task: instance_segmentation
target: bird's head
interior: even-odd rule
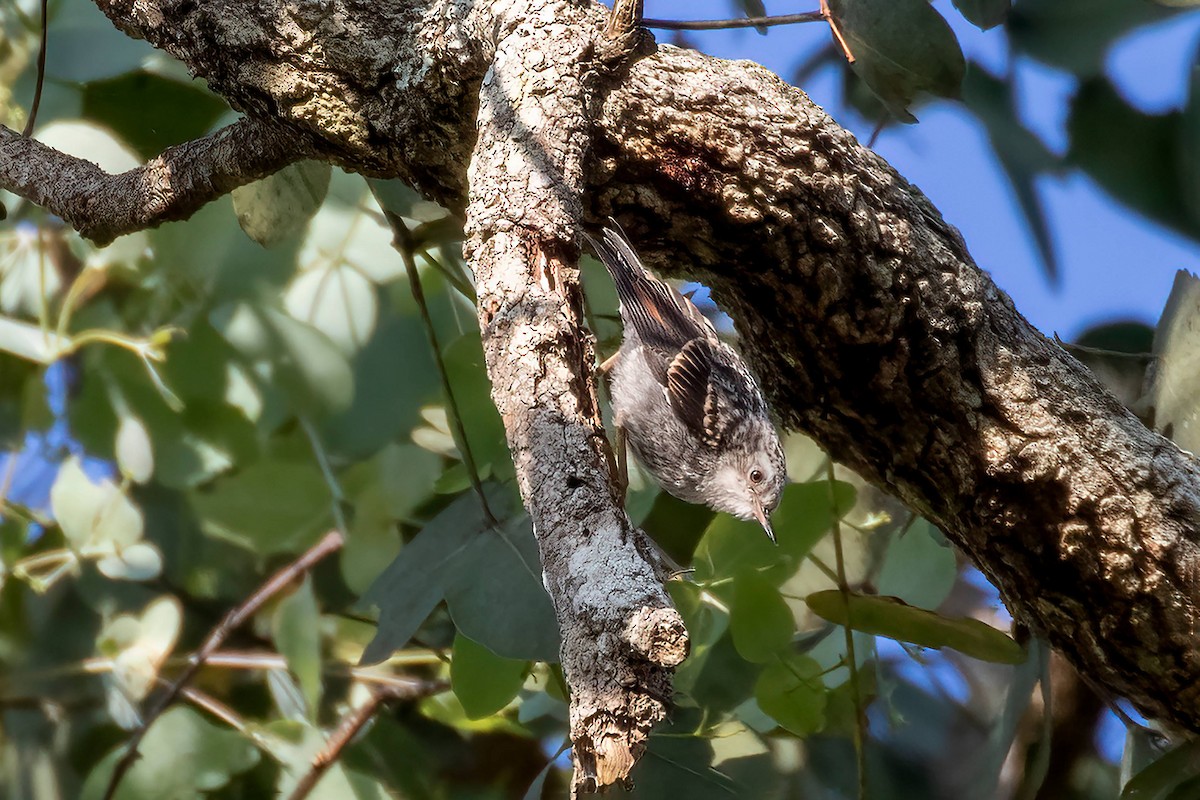
[[[769,419],[752,417],[730,431],[720,446],[708,490],[711,507],[745,520],[755,519],[760,523],[771,540],[776,541],[769,517],[779,504],[787,478],[785,458],[778,434]]]

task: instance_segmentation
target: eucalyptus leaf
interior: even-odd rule
[[[734,644],[739,653],[748,660],[760,663],[767,663],[790,644],[795,627],[793,616],[780,594],[778,588],[754,571],[747,571],[738,575],[734,583],[733,601],[730,610],[730,627]]]
[[[265,247],[270,247],[299,232],[320,207],[329,187],[331,168],[329,163],[307,160],[292,164],[267,177],[236,189],[232,193],[233,205],[239,224],[249,237]]]
[[[903,122],[917,122],[908,108],[922,91],[951,99],[959,96],[966,62],[953,31],[937,11],[925,0],[829,0],[829,7],[853,57],[852,67],[897,119]]]
[[[39,326],[7,317],[0,317],[0,349],[18,357],[41,364],[49,364],[72,349],[70,340],[51,331],[45,330]]]
[[[187,706],[174,706],[156,720],[139,746],[140,756],[125,776],[113,800],[191,800],[227,786],[232,777],[248,770],[259,762],[259,753],[251,740],[240,733],[212,723]],[[100,800],[116,763],[124,753],[124,744],[117,747],[91,771],[80,794],[81,800]]]
[[[824,709],[826,704],[826,692],[820,676],[822,670],[817,662],[807,656],[794,655],[779,658],[764,669],[755,686],[754,695],[761,710],[777,721],[779,725],[798,736],[804,737],[819,732],[825,725]]]
[[[985,661],[1017,665],[1026,659],[1026,653],[1015,641],[1000,631],[978,620],[967,618],[950,619],[926,610],[909,606],[895,598],[854,594],[843,595],[840,590],[826,590],[809,595],[805,600],[812,611],[830,622],[849,626],[855,630],[933,648],[951,647],[966,655]]]
[[[499,657],[487,648],[460,634],[454,640],[451,662],[451,685],[468,717],[472,719],[481,719],[499,711],[509,704],[521,689],[528,667],[527,662]]]
[[[1194,740],[1180,745],[1138,772],[1123,788],[1120,800],[1168,800],[1173,797],[1173,793],[1180,785],[1200,777],[1200,740]]]
[[[140,511],[112,481],[104,480],[95,484],[84,472],[78,457],[72,456],[64,462],[51,489],[51,507],[55,518],[72,547],[83,554],[114,554],[142,539],[144,522]]]
[[[487,526],[478,497],[465,493],[444,509],[420,531],[417,537],[403,547],[398,557],[385,569],[360,599],[360,606],[379,608],[379,622],[376,634],[364,651],[359,663],[371,664],[380,662],[407,644],[432,610],[444,597],[460,556]],[[501,493],[493,490],[488,497],[498,497]]]
[[[271,619],[273,640],[279,652],[285,656],[290,670],[298,680],[310,718],[315,719],[322,692],[321,659],[321,644],[318,623],[320,619],[319,610],[313,588],[311,576],[306,576],[299,588],[278,604]]]
[[[1193,453],[1200,452],[1200,334],[1200,279],[1188,272],[1179,269],[1154,335],[1153,353],[1155,358],[1147,379],[1147,391],[1140,404],[1143,410],[1152,410],[1155,428],[1184,449]]]
[[[954,5],[966,19],[976,26],[983,30],[988,30],[1004,22],[1012,7],[1012,0],[954,0]]]
[[[911,605],[935,610],[949,594],[957,578],[957,561],[953,550],[937,541],[930,523],[922,519],[916,521],[907,530],[892,538],[886,553],[876,586],[879,594],[893,596]]]

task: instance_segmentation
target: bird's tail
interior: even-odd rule
[[[622,318],[627,325],[632,324],[644,342],[668,351],[679,348],[689,340],[711,333],[711,326],[693,304],[674,289],[647,271],[622,232],[613,221],[613,226],[603,229],[601,242],[583,233],[612,277],[620,301]]]
[[[645,279],[647,275],[646,270],[622,231],[614,223],[614,227],[607,227],[602,230],[600,242],[585,232],[584,235],[618,287],[618,294],[627,295],[639,279]]]

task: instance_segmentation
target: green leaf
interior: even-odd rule
[[[1136,774],[1125,786],[1120,796],[1121,800],[1169,800],[1172,796],[1172,792],[1182,784],[1200,777],[1200,740],[1193,740],[1177,747],[1159,758]]]
[[[108,126],[144,158],[153,158],[168,147],[203,136],[228,109],[227,103],[206,90],[200,81],[185,82],[138,69],[104,80],[92,80],[82,87],[82,116]]]
[[[41,364],[49,364],[58,359],[62,354],[71,350],[71,341],[66,337],[62,337],[51,331],[44,331],[40,326],[6,317],[0,317],[0,349],[18,357]]]
[[[557,662],[559,650],[558,627],[552,604],[542,582],[540,561],[531,522],[523,512],[499,527],[483,529],[455,559],[455,565],[446,583],[445,595],[451,617],[461,632],[501,656],[517,659]]]
[[[732,577],[746,570],[773,568],[771,576],[777,583],[785,579],[831,527],[832,519],[829,483],[825,481],[789,485],[785,490],[780,505],[773,518],[773,525],[779,544],[773,546],[756,522],[745,522],[724,514],[718,514],[705,532],[695,552],[696,580],[703,582],[722,577]],[[854,507],[856,496],[854,487],[838,481],[834,486],[839,518]]]
[[[1020,51],[1048,64],[1061,68],[1082,78],[1103,75],[1105,59],[1112,44],[1135,28],[1167,17],[1172,11],[1136,0],[1056,0],[1052,3],[1041,0],[1017,0],[1005,26],[1012,43]],[[1080,19],[1087,19],[1087,24],[1080,25]]]
[[[323,332],[349,357],[361,349],[370,338],[377,322],[378,308],[375,286],[362,273],[347,265],[340,265],[327,269],[300,273],[284,293],[284,305],[289,314]]]
[[[298,552],[316,541],[330,523],[332,498],[325,481],[315,463],[272,460],[264,460],[217,480],[210,486],[190,492],[191,505],[205,531],[246,547],[258,553]]]
[[[978,64],[973,63],[963,81],[963,98],[968,107],[986,127],[991,145],[1012,188],[1026,224],[1032,235],[1044,268],[1052,281],[1058,278],[1058,266],[1047,221],[1047,215],[1035,183],[1040,174],[1058,168],[1059,160],[1020,120],[1011,83],[993,77]]]
[[[242,734],[211,723],[187,706],[176,706],[163,714],[151,727],[139,747],[141,756],[125,776],[115,796],[115,800],[191,800],[225,787],[233,776],[246,771],[259,762],[259,754],[253,743]],[[125,747],[122,743],[102,760],[89,774],[80,796],[84,800],[99,800],[103,795],[114,766],[124,753]]]
[[[239,224],[249,237],[264,247],[270,247],[301,231],[322,205],[330,182],[331,168],[328,163],[310,160],[304,160],[290,165],[267,177],[236,189],[232,193],[233,205]]]
[[[1140,405],[1152,410],[1155,429],[1174,441],[1183,449],[1193,453],[1200,452],[1200,326],[1200,279],[1188,272],[1179,270],[1154,335],[1153,353],[1155,357],[1149,376],[1147,392]]]
[[[759,677],[754,690],[754,695],[760,708],[786,729],[798,736],[805,737],[820,731],[825,725],[824,711],[826,703],[826,691],[820,676],[821,668],[817,662],[805,656],[794,655],[778,660],[767,666]]]
[[[925,0],[829,0],[829,6],[854,57],[852,67],[899,121],[917,122],[908,109],[920,91],[952,98],[959,97],[966,62],[954,33],[938,12]]]
[[[953,619],[907,605],[895,598],[849,594],[849,615],[845,598],[840,590],[826,590],[809,595],[805,600],[812,611],[826,620],[866,633],[933,648],[950,647],[977,659],[998,663],[1021,664],[1026,658],[1026,652],[1010,637],[981,621],[967,618]]]
[[[139,542],[122,549],[117,553],[103,557],[96,562],[97,569],[105,576],[114,580],[144,581],[156,578],[161,574],[163,566],[162,554],[153,543]]]
[[[789,646],[795,629],[793,615],[777,589],[773,584],[755,572],[749,571],[739,575],[734,582],[733,601],[730,610],[730,627],[735,647],[742,656],[748,660],[759,663],[769,662],[780,652]]]
[[[982,755],[982,762],[976,769],[977,777],[971,788],[970,796],[981,797],[994,797],[1002,776],[1003,768],[1011,752],[1015,737],[1023,720],[1027,719],[1027,712],[1033,700],[1033,691],[1040,679],[1050,656],[1048,646],[1039,639],[1032,638],[1029,645],[1029,656],[1024,662],[1013,666],[1012,678],[1008,682],[1003,709],[992,725]]]
[[[261,180],[236,188],[233,192],[233,209],[238,217],[238,223],[247,235],[264,247],[271,247],[302,230],[324,202],[332,169],[329,164],[322,161],[298,161]]]
[[[363,664],[378,663],[405,646],[432,610],[444,598],[447,584],[453,580],[458,558],[486,526],[478,498],[469,493],[459,497],[428,523],[414,539],[403,547],[399,555],[374,582],[359,601],[363,607],[376,606],[379,610],[379,622],[376,633],[359,660]],[[497,499],[501,492],[493,491],[488,496]]]
[[[968,21],[983,30],[988,30],[1004,22],[1011,10],[1012,0],[953,0],[953,4]]]
[[[735,783],[727,776],[713,766],[714,755],[711,743],[698,737],[651,735],[646,752],[631,775],[636,788],[636,797],[655,798],[679,797],[691,800],[728,800],[741,796]]]
[[[114,449],[118,465],[122,474],[137,483],[146,483],[153,474],[154,460],[152,445],[146,427],[139,418],[131,414],[126,414],[121,417],[117,431]]]
[[[917,521],[904,532],[894,537],[889,545],[876,586],[879,594],[896,597],[910,605],[934,610],[949,594],[957,578],[957,563],[954,551],[937,540],[931,524],[922,519]]]
[[[156,52],[148,43],[131,38],[118,31],[96,6],[85,3],[73,3],[58,6],[66,13],[56,15],[53,21],[54,48],[46,48],[46,73],[50,83],[58,82],[77,83],[118,75],[138,68],[143,60]]]
[[[419,409],[437,389],[439,382],[424,332],[417,318],[390,316],[385,313],[370,340],[357,354],[353,363],[353,401],[348,408],[328,418],[321,424],[322,438],[331,452],[358,460],[367,457],[392,440],[406,435],[420,420]],[[414,462],[436,474],[437,466],[429,466],[431,457],[427,454]],[[424,476],[417,482],[424,484]]]
[[[272,637],[279,652],[286,658],[290,671],[298,679],[310,719],[316,717],[322,692],[320,622],[319,611],[310,576],[306,576],[298,589],[278,604],[272,617]]]
[[[47,146],[89,161],[109,173],[117,174],[139,167],[142,159],[104,127],[83,121],[57,121],[37,130],[37,139]]]
[[[479,501],[473,493],[466,493],[435,517],[372,584],[360,602],[380,608],[378,631],[362,656],[362,663],[376,663],[406,644],[437,603],[445,598],[452,619],[462,633],[500,656],[520,660],[557,661],[558,646],[557,624],[551,603],[542,585],[540,562],[529,519],[522,511],[495,529],[485,523]],[[493,486],[487,489],[489,504],[495,514],[513,505],[505,491]]]
[[[286,314],[264,306],[240,303],[219,308],[211,316],[212,325],[244,356],[252,361],[264,361],[270,364],[275,378],[294,406],[303,413],[335,413],[349,407],[353,399],[354,378],[349,363],[339,349],[324,333]]]
[[[491,385],[486,372],[481,342],[477,332],[471,332],[460,337],[445,347],[444,358],[449,379],[464,422],[467,438],[480,470],[490,465],[492,475],[501,480],[513,477],[514,470],[502,421],[491,399]]]
[[[1195,236],[1200,230],[1189,217],[1180,177],[1177,155],[1183,129],[1182,116],[1178,111],[1162,115],[1146,115],[1130,106],[1106,79],[1093,79],[1082,84],[1073,101],[1068,126],[1070,141],[1068,161],[1082,168],[1114,198],[1142,214],[1188,235]]]
[[[528,669],[527,662],[499,657],[486,647],[460,634],[454,640],[451,665],[451,685],[468,717],[473,720],[484,718],[499,711],[509,704],[521,689]]]
[[[279,720],[257,728],[254,732],[255,736],[279,763],[281,768],[273,797],[290,797],[301,779],[310,772],[316,756],[327,747],[326,737],[321,731],[306,722],[294,720]],[[386,800],[389,796],[378,781],[349,770],[341,763],[333,763],[307,796],[308,800]]]
[[[97,484],[92,482],[83,471],[78,458],[73,455],[64,462],[51,489],[51,507],[55,518],[73,549],[86,555],[113,554],[139,541],[143,534],[143,519],[141,513],[113,482],[104,480]]]

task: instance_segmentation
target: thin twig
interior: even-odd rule
[[[451,386],[434,325],[427,306],[414,256],[414,245],[410,231],[404,221],[386,207],[373,182],[367,182],[394,236],[393,245],[400,254],[404,262],[412,294],[419,308],[437,367],[451,417],[460,441],[464,464],[473,488],[479,499],[487,522],[495,527],[498,523],[489,506],[475,460],[468,441],[462,417]]]
[[[39,50],[36,64],[37,74],[33,99],[30,110],[30,114],[22,133],[23,137],[29,137],[33,131],[43,92],[48,41],[48,0],[41,0],[41,28]]]
[[[828,0],[820,0],[820,14],[822,18],[826,20],[829,25],[833,35],[842,49],[848,63],[855,63],[855,57],[841,31],[839,25],[828,4]]]
[[[192,687],[181,687],[178,695],[182,697],[239,732],[246,732],[247,728],[246,724],[233,709],[209,695]]]
[[[257,590],[238,606],[231,610],[212,631],[191,659],[187,666],[146,714],[141,725],[134,733],[122,758],[117,762],[104,795],[104,800],[112,800],[123,777],[139,756],[138,746],[151,725],[174,701],[186,685],[195,675],[209,656],[217,650],[228,636],[256,613],[272,597],[324,558],[340,549],[344,543],[343,533],[335,530],[330,532],[297,559],[279,570]]]
[[[681,20],[645,19],[641,22],[645,27],[668,30],[715,30],[754,27],[766,27],[822,21],[825,17],[821,11],[794,14],[732,19],[704,20]]]
[[[289,796],[289,800],[302,800],[307,797],[327,771],[340,757],[342,752],[371,719],[381,705],[390,697],[391,693],[381,690],[376,690],[371,692],[368,700],[361,706],[351,711],[340,721],[322,749],[313,757],[310,770],[300,779]]]
[[[826,469],[829,488],[830,509],[835,550],[835,564],[838,584],[846,609],[847,617],[844,629],[847,654],[847,662],[855,711],[854,740],[857,764],[858,780],[858,800],[867,800],[865,741],[865,733],[864,729],[865,715],[862,702],[854,643],[854,632],[851,626],[850,612],[849,589],[846,577],[839,516],[835,491],[835,482],[833,461],[831,456]]]

